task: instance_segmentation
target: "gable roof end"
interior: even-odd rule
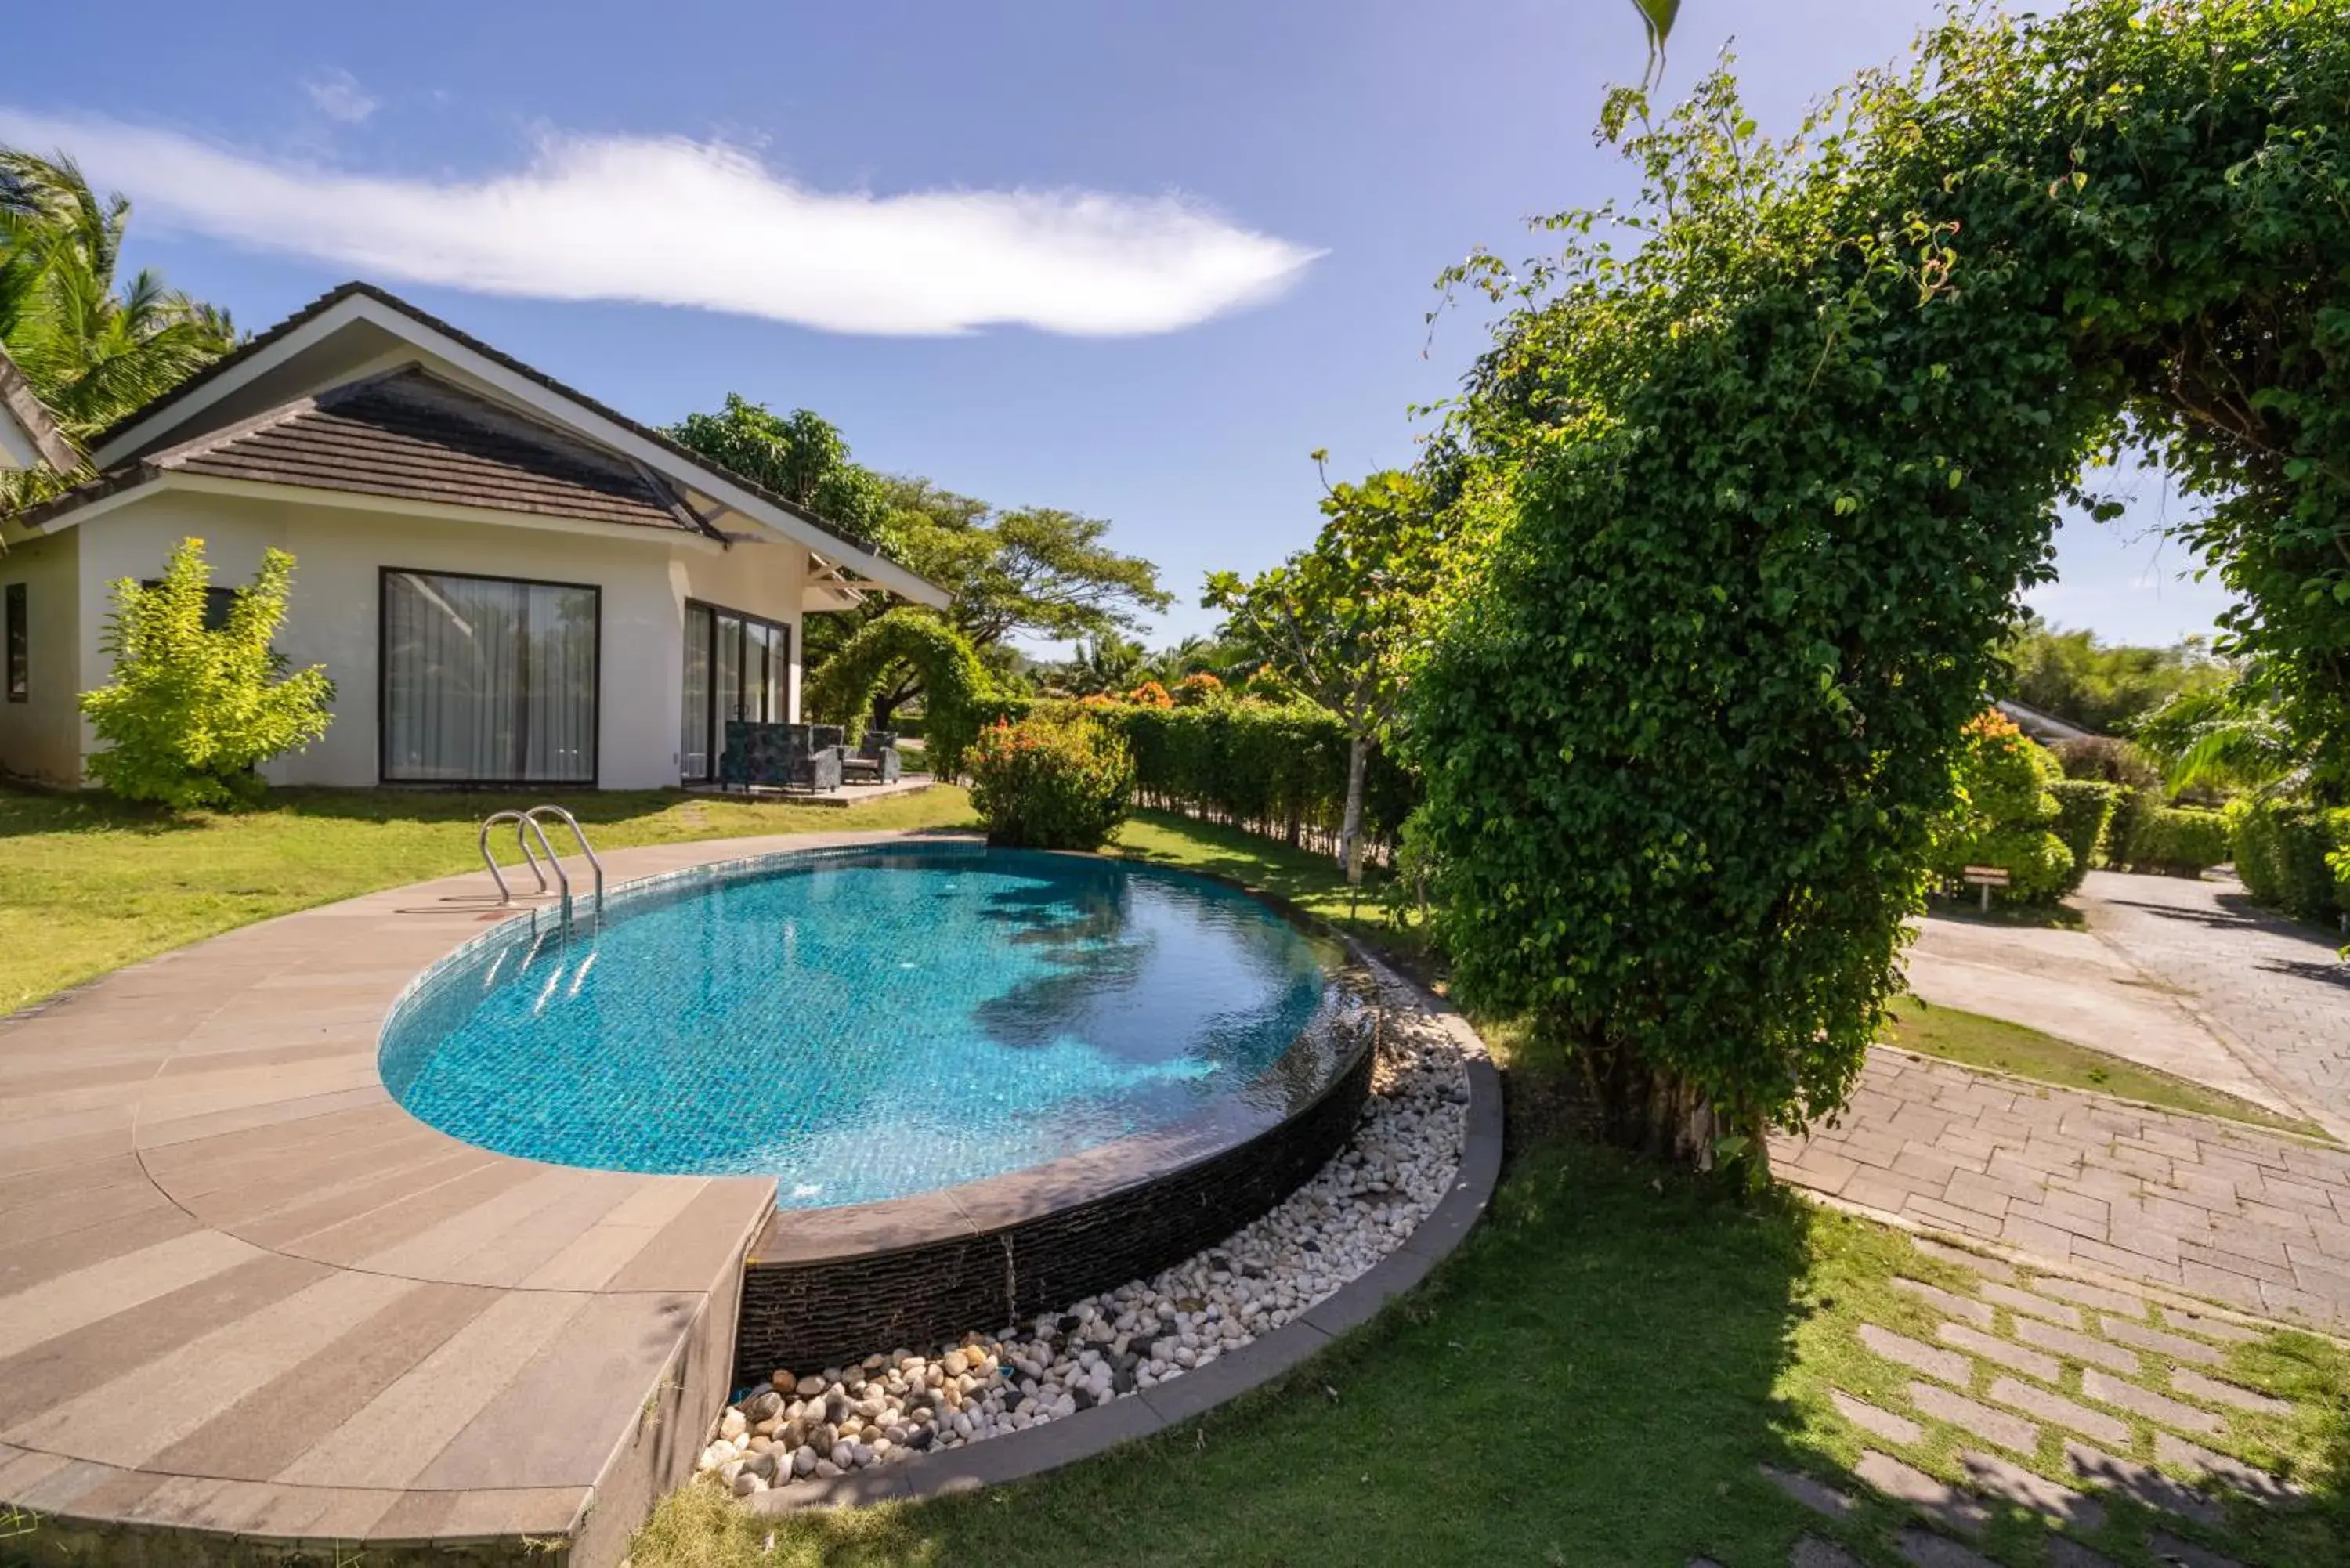
[[[104,431],[90,443],[92,453],[111,464],[135,449],[134,440],[168,432],[171,422],[162,417],[256,361],[306,327],[351,302],[376,306],[618,428],[721,489],[735,490],[756,507],[772,509],[855,554],[868,557],[885,574],[879,585],[922,601],[944,605],[945,593],[890,559],[877,543],[846,529],[692,451],[658,429],[649,427],[525,364],[372,284],[354,280],[329,291]],[[863,575],[866,566],[851,558],[850,566]],[[685,481],[697,489],[707,488],[696,478]]]
[[[22,435],[24,447],[59,473],[70,473],[79,466],[79,458],[5,348],[0,347],[0,419]]]

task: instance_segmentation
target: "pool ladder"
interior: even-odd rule
[[[595,907],[599,915],[605,908],[605,869],[577,818],[564,807],[547,803],[525,810],[509,809],[492,814],[480,824],[478,842],[479,852],[497,888],[500,906],[512,904],[515,897],[489,846],[492,830],[504,823],[515,823],[518,849],[537,883],[537,897],[549,892],[548,877],[530,843],[534,836],[560,888],[560,907],[563,922],[567,926],[573,918],[574,901],[571,881],[547,838],[542,817],[550,817],[569,829],[593,871]]]

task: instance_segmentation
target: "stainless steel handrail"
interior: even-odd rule
[[[522,811],[510,809],[494,813],[480,824],[478,846],[481,856],[497,888],[501,905],[513,903],[513,894],[489,846],[490,830],[503,822],[516,823],[518,843],[525,864],[531,870],[537,884],[537,894],[544,895],[549,890],[546,877],[528,847],[526,830],[537,830],[543,845],[546,846],[550,860],[554,858],[551,845],[547,845],[543,830]]]
[[[577,818],[567,809],[548,803],[534,807],[523,815],[536,827],[541,814],[551,814],[557,821],[570,829],[579,847],[593,869],[597,909],[600,913],[604,907],[606,880],[604,867]],[[544,830],[540,828],[541,840],[545,842]]]

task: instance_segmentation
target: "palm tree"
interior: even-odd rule
[[[130,204],[120,193],[98,198],[73,161],[0,149],[0,340],[78,452],[99,432],[161,395],[234,346],[237,335],[226,313],[167,288],[157,273],[144,269],[118,287],[117,270]],[[88,473],[86,465],[71,475],[30,470],[0,482],[0,516],[55,493]]]

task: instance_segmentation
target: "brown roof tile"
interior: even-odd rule
[[[629,461],[470,393],[421,369],[409,369],[330,390],[149,458],[145,466],[154,470],[686,531],[701,526],[656,477]]]
[[[661,430],[642,423],[527,365],[376,285],[355,280],[338,286],[255,337],[154,400],[121,419],[88,441],[93,452],[146,418],[189,395],[346,300],[363,296],[395,311],[539,386],[577,404],[799,519],[848,545],[886,559],[889,554],[876,542],[824,518],[691,449]],[[102,478],[38,509],[42,518],[57,514],[121,487]]]

